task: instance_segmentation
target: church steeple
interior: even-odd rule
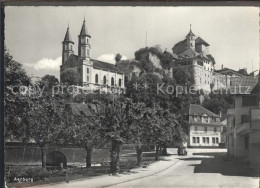
[[[65,37],[63,43],[66,42],[71,43],[75,44],[74,43],[70,34],[69,28],[69,24],[65,35]]]
[[[71,54],[74,54],[73,47],[74,43],[70,34],[69,27],[70,26],[68,26],[65,36],[64,41],[62,43],[63,47],[62,52],[62,64],[64,64],[68,59]]]
[[[86,25],[85,16],[84,19],[82,27],[80,33],[78,37],[78,53],[80,58],[83,59],[87,59],[89,60],[91,56],[90,53],[91,46],[90,43],[90,39],[91,37],[87,29]]]
[[[82,26],[80,34],[82,36],[87,36],[91,38],[90,33],[89,35],[88,30],[85,23],[86,21],[85,20],[85,16],[84,18],[83,25]]]
[[[190,48],[195,49],[195,41],[196,37],[194,33],[192,32],[191,27],[191,23],[190,25],[190,30],[188,34],[186,36],[187,44],[187,48]]]

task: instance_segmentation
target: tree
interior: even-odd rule
[[[163,68],[169,70],[173,67],[173,57],[171,53],[170,52],[166,52],[166,51],[160,55],[160,58],[162,65]]]
[[[211,111],[215,113],[215,114],[219,114],[220,112],[225,113],[227,112],[227,108],[231,107],[233,100],[231,95],[220,94],[216,95],[217,94],[210,93],[208,97],[206,97],[202,104],[202,106]]]
[[[4,59],[5,67],[4,65],[5,72],[4,79],[5,77],[4,84],[4,110],[5,116],[4,120],[5,126],[5,139],[9,138],[25,142],[29,141],[28,140],[28,134],[29,130],[28,125],[28,111],[31,105],[30,99],[26,93],[26,89],[30,86],[32,86],[32,82],[30,77],[28,76],[20,63],[15,61],[6,48],[4,50]]]
[[[100,133],[102,138],[107,138],[105,139],[111,140],[111,151],[110,156],[111,160],[110,167],[110,171],[113,175],[119,171],[119,163],[121,147],[123,143],[126,143],[132,139],[133,131],[135,129],[138,118],[141,112],[138,104],[134,103],[130,100],[121,96],[109,95],[104,98],[101,98],[97,101],[92,102],[90,108],[93,114],[97,121],[96,124],[102,125],[100,129]]]
[[[58,143],[59,140],[63,138],[61,133],[63,130],[61,119],[61,109],[55,103],[54,99],[50,97],[42,97],[44,98],[37,99],[33,101],[33,105],[30,111],[29,125],[30,127],[30,138],[34,140],[40,147],[41,148],[42,168],[46,168],[46,145],[52,143]]]
[[[188,87],[193,85],[194,83],[194,79],[193,70],[191,69],[189,69],[185,67],[179,66],[180,67],[176,67],[173,72],[174,77],[178,85],[179,84],[183,86],[188,86]]]
[[[44,86],[45,86],[45,90],[48,91],[52,91],[52,87],[55,86],[57,86],[59,84],[59,80],[53,75],[46,74],[48,75],[43,76],[38,83],[39,85],[43,87]]]
[[[121,60],[122,56],[121,54],[117,53],[115,57],[115,61],[117,62]]]
[[[67,69],[63,71],[62,70],[61,77],[61,82],[65,84],[66,85],[75,85],[79,84],[79,81],[80,77],[76,70],[72,69]]]
[[[64,110],[63,115],[63,120],[66,126],[65,127],[65,137],[67,142],[71,142],[74,144],[81,146],[85,148],[87,154],[86,159],[86,168],[91,167],[92,152],[94,147],[98,147],[102,145],[104,142],[100,135],[99,130],[100,132],[100,124],[97,122],[95,122],[95,118],[93,116],[89,116],[90,112],[89,111],[88,104],[76,104],[74,103],[72,107],[71,105],[73,104],[67,104]],[[72,108],[76,108],[81,111],[76,114],[72,112]]]

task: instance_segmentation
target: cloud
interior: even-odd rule
[[[61,63],[62,65],[62,57],[59,57],[55,59],[44,58],[40,60],[34,64],[30,63],[32,64],[24,64],[30,67],[32,67],[36,70],[38,71],[43,70],[58,71],[60,68]]]
[[[115,58],[116,54],[104,54],[100,56],[97,58],[97,60],[107,62],[113,64],[115,64]],[[126,60],[127,58],[127,57],[122,55],[121,61],[122,60]]]

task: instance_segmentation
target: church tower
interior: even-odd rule
[[[64,64],[68,59],[71,54],[74,54],[73,48],[74,42],[72,40],[69,29],[69,25],[68,27],[65,35],[64,41],[62,42],[63,46],[62,51],[62,64]]]
[[[90,39],[91,37],[88,32],[85,22],[85,17],[83,23],[80,34],[78,37],[78,54],[79,58],[86,60],[90,60],[91,55],[90,54],[91,45],[90,44]]]
[[[190,26],[190,30],[186,37],[187,43],[187,48],[193,48],[191,49],[195,50],[195,41],[196,37],[193,33],[191,29],[191,24]]]

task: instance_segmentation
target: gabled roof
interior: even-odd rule
[[[204,44],[206,46],[210,46],[207,42],[200,37],[197,37],[195,40],[195,45],[198,44]]]
[[[71,36],[69,31],[69,27],[68,27],[66,32],[65,37],[63,42],[69,42],[74,44],[74,43]]]
[[[229,73],[233,73],[239,76],[245,76],[243,75],[242,74],[237,72],[237,71],[227,68],[222,68],[224,69],[216,70],[215,71],[215,72],[226,75]]]
[[[220,116],[208,110],[200,105],[193,104],[189,104],[191,105],[185,107],[183,110],[179,111],[180,114],[185,115],[189,115],[189,116],[194,115],[203,116],[201,115],[208,114],[206,115],[213,117],[211,116],[216,117],[220,117]]]
[[[194,50],[190,48],[187,49],[180,53],[178,55],[185,58],[193,58],[198,56],[200,54],[198,53]]]
[[[83,23],[80,34],[80,36],[87,36],[91,38],[90,33],[89,35],[88,30],[85,23],[85,19],[83,22]]]
[[[97,69],[107,70],[112,72],[121,73],[123,73],[113,64],[104,62],[97,60],[91,59],[91,60],[93,63],[93,67]]]
[[[252,93],[252,91],[254,91],[253,94],[256,91],[259,84],[258,77],[248,76],[243,76],[241,77],[231,77],[230,80],[232,84],[231,86],[231,90],[233,88],[237,90],[238,90],[237,95],[244,94]]]

